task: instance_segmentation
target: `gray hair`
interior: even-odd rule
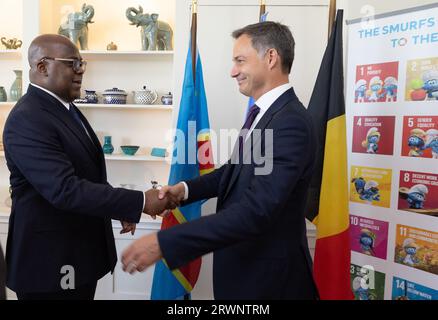
[[[232,33],[232,37],[236,39],[245,34],[251,38],[252,44],[259,54],[263,53],[268,49],[275,48],[281,58],[282,64],[282,71],[288,74],[290,73],[294,57],[295,42],[290,30],[289,27],[277,22],[267,21],[265,22],[255,23],[236,30]]]

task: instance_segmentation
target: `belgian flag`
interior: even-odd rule
[[[314,263],[314,275],[321,299],[353,299],[350,283],[350,253],[348,191],[345,105],[343,79],[343,50],[342,46],[343,10],[338,10],[335,24],[326,49],[309,105],[308,110],[313,119],[317,137],[317,150],[315,171],[311,182],[308,205],[307,218],[314,223],[317,229],[317,236]]]

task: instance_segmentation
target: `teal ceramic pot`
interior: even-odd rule
[[[135,155],[135,154],[139,148],[139,146],[124,145],[126,146],[121,146],[122,152],[126,155]]]
[[[22,71],[20,70],[12,70],[15,72],[16,76],[16,78],[12,85],[10,89],[10,97],[11,101],[17,101],[21,98],[22,94]]]
[[[105,154],[109,154],[109,155],[113,153],[114,149],[113,145],[112,144],[112,140],[111,136],[105,136],[104,138],[103,153]]]
[[[7,94],[4,88],[5,87],[0,86],[0,102],[6,102],[7,100]]]

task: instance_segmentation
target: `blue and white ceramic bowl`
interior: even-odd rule
[[[102,95],[103,97],[103,103],[106,104],[126,104],[127,97],[127,93],[123,90],[117,88],[114,88],[105,90]]]

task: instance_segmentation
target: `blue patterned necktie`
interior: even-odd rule
[[[239,136],[239,154],[242,154],[242,149],[246,136],[254,121],[260,111],[260,108],[256,105],[254,104],[250,109],[248,113],[247,118],[241,130],[241,134]],[[243,134],[242,133],[243,130],[246,130]]]

